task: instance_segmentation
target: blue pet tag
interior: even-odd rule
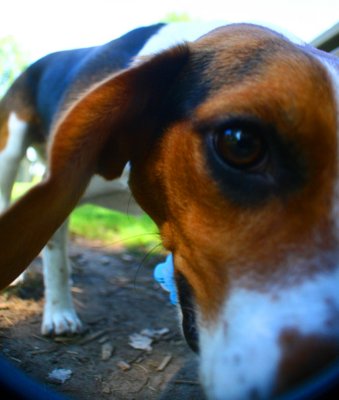
[[[170,293],[170,302],[174,305],[178,303],[177,292],[174,276],[174,271],[173,256],[171,252],[164,262],[157,265],[154,270],[154,279],[161,285],[163,289]]]

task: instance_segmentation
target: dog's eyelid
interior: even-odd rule
[[[229,127],[243,127],[262,132],[264,134],[272,129],[267,123],[252,115],[237,115],[234,114],[230,115],[226,115],[222,117],[219,116],[214,118],[198,119],[193,120],[193,129],[198,132],[202,134],[208,134],[214,131]]]

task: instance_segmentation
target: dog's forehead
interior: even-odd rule
[[[295,50],[295,45],[281,35],[264,28],[250,25],[231,25],[215,29],[191,44],[191,49],[194,55],[210,60],[209,67],[214,69],[214,77],[220,73],[231,72],[235,74],[231,77],[240,79],[254,73],[270,61],[277,60],[277,54],[288,51]],[[208,72],[212,71],[208,69]]]
[[[264,42],[268,40],[281,40],[291,42],[291,40],[282,34],[267,27],[246,23],[237,23],[233,24],[230,24],[218,27],[214,29],[197,39],[194,43],[201,45],[207,44],[212,47],[215,43],[224,41],[224,45],[226,43],[224,39],[227,39],[227,45],[235,45],[239,48],[247,45],[253,43],[257,45],[261,42]],[[298,44],[301,44],[300,40]]]
[[[216,29],[191,45],[191,62],[186,73],[186,92],[182,97],[185,110],[189,110],[189,116],[194,120],[208,120],[243,115],[251,115],[273,125],[290,135],[308,136],[311,131],[316,132],[311,127],[316,119],[320,123],[316,125],[321,129],[322,121],[324,131],[327,124],[332,126],[336,125],[338,110],[338,65],[331,66],[324,53],[318,52],[308,47],[295,44],[280,34],[265,28],[249,25],[233,25]],[[195,88],[190,92],[190,85]]]
[[[281,83],[280,91],[287,87],[290,91],[299,90],[298,86],[286,85],[293,76],[293,84],[299,79],[303,81],[315,77],[321,84],[323,80],[326,84],[325,70],[317,58],[309,54],[305,47],[293,43],[283,36],[266,28],[249,25],[232,25],[217,29],[204,36],[197,41],[191,44],[192,62],[189,69],[191,73],[197,70],[201,73],[201,79],[208,81],[210,91],[214,92],[223,88],[251,82],[262,84],[266,82],[273,84]]]
[[[220,55],[222,60],[230,61],[230,57],[238,58],[245,54],[250,57],[254,54],[264,52],[265,55],[274,55],[281,51],[291,50],[303,47],[303,43],[292,41],[286,36],[268,28],[260,26],[248,24],[233,24],[219,27],[202,36],[195,41],[190,43],[191,48],[195,51],[204,51],[208,50],[212,52],[214,51]]]

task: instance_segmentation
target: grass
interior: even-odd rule
[[[24,183],[22,182],[16,182],[13,189],[12,196],[13,199],[16,199],[23,195],[23,194],[33,186],[34,186],[35,182]]]
[[[70,232],[74,234],[90,240],[96,240],[101,242],[105,245],[121,244],[127,247],[143,246],[151,248],[157,245],[160,241],[157,228],[153,221],[145,214],[137,217],[128,215],[115,211],[96,206],[90,204],[86,204],[75,209],[72,213],[70,219]],[[13,198],[18,198],[28,190],[32,185],[32,183],[16,183],[13,192]]]
[[[138,217],[127,215],[119,212],[88,204],[77,208],[71,215],[70,224],[70,228],[71,232],[88,239],[94,239],[99,240],[106,244],[121,243],[128,247],[142,245],[147,247],[156,245],[159,241],[158,231],[153,221],[147,215],[143,215]]]

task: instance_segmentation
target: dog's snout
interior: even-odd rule
[[[336,361],[339,353],[339,341],[333,337],[313,334],[314,335],[303,335],[296,329],[287,329],[280,335],[280,343],[282,352],[282,356],[279,367],[279,371],[277,375],[277,379],[276,388],[277,394],[284,393],[289,388],[300,386],[314,379]]]
[[[339,301],[337,283],[337,271],[332,274],[320,274],[288,288],[275,287],[274,291],[269,292],[240,288],[236,288],[231,291],[216,322],[200,332],[201,375],[209,400],[247,400],[254,397],[263,400],[273,399],[277,396],[285,396],[301,387],[308,385],[339,359]]]

